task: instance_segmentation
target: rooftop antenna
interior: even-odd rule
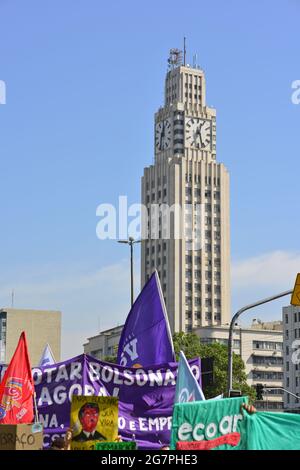
[[[12,289],[11,298],[11,308],[14,308],[14,289]]]
[[[186,37],[184,37],[184,66],[186,66]]]
[[[197,52],[193,57],[193,68],[197,68],[198,67],[197,63],[198,57],[197,56]]]

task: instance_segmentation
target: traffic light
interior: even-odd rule
[[[263,400],[263,394],[264,388],[263,384],[256,384],[256,399],[259,400]]]
[[[202,388],[205,388],[214,384],[214,359],[212,358],[204,358],[202,359],[201,360],[201,372],[202,384]]]

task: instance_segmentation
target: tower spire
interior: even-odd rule
[[[186,37],[184,37],[184,64],[182,65],[186,66]]]

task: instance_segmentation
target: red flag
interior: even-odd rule
[[[34,388],[29,358],[25,332],[22,332],[15,352],[5,373],[2,381],[0,385],[0,424],[8,424],[31,423],[34,415],[33,410],[33,400]]]

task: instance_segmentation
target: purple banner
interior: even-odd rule
[[[81,355],[67,361],[42,368],[36,368],[32,369],[35,386],[40,421],[44,426],[44,444],[47,448],[54,437],[64,435],[70,424],[70,412],[71,398],[73,394],[80,395],[115,396],[119,397],[119,433],[124,440],[136,439],[139,449],[157,449],[170,443],[171,421],[174,402],[178,363],[171,363],[138,369],[132,368],[126,368],[113,364],[102,362],[90,356]],[[200,366],[200,359],[195,359],[188,362],[199,383],[201,379]]]

